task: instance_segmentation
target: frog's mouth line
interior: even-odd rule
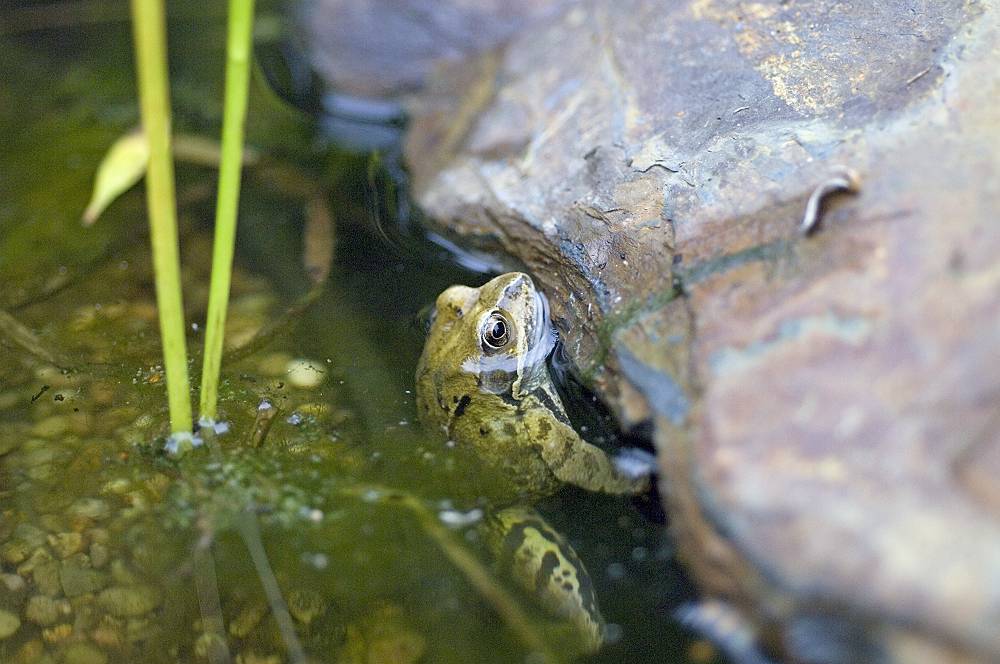
[[[555,335],[550,316],[550,309],[547,299],[541,291],[535,290],[534,295],[535,303],[534,312],[533,339],[529,340],[526,366],[532,366],[539,362],[544,362],[555,346]]]

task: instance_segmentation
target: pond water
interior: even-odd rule
[[[246,174],[227,344],[249,350],[225,362],[219,408],[228,428],[213,445],[175,460],[162,452],[168,424],[141,185],[123,196],[89,229],[79,224],[95,168],[112,141],[137,124],[130,43],[124,3],[69,3],[44,6],[24,3],[0,21],[0,137],[0,317],[0,498],[0,662],[291,662],[300,644],[309,662],[710,662],[718,657],[708,645],[683,633],[670,614],[692,594],[674,564],[670,542],[642,500],[594,495],[568,488],[534,507],[577,554],[589,572],[607,628],[605,646],[586,655],[571,631],[495,570],[481,526],[498,507],[488,498],[497,478],[461,451],[419,429],[413,403],[413,373],[424,340],[418,313],[451,283],[482,284],[489,275],[469,273],[418,237],[380,232],[371,211],[392,209],[386,178],[366,155],[344,154],[322,137],[316,121],[281,103],[255,76],[248,140],[264,156]],[[176,131],[211,138],[219,132],[223,31],[219,17],[187,2],[172,4],[171,60]],[[186,314],[192,370],[199,365],[209,266],[214,173],[210,167],[180,163],[177,170]],[[303,265],[303,229],[318,196],[333,212],[337,242],[334,263],[321,289],[311,291]],[[282,30],[281,8],[263,4],[258,41],[265,49]]]

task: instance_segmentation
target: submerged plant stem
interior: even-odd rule
[[[167,70],[165,16],[163,0],[131,0],[142,122],[149,144],[150,156],[146,186],[158,309],[172,433],[191,432],[192,423],[181,287],[173,169],[170,135],[171,126]]]
[[[256,505],[249,499],[241,508],[235,519],[235,525],[253,562],[273,616],[286,647],[289,663],[294,664],[303,664],[307,661],[304,650],[296,632],[294,623],[266,552],[257,518]],[[203,621],[207,618],[221,622],[222,618],[214,572],[214,558],[200,557],[196,546],[196,563],[203,566],[201,572],[204,583],[198,587],[199,599]],[[223,462],[221,447],[211,426],[204,426],[201,431],[214,462],[221,466]],[[209,541],[211,536],[203,532],[201,540]],[[211,565],[211,570],[203,569]]]
[[[48,349],[34,333],[5,311],[0,310],[0,336],[8,339],[27,353],[39,359],[62,368],[69,366],[66,362],[57,357],[55,353]],[[0,339],[0,346],[4,345]]]
[[[392,506],[396,505],[404,507],[414,515],[424,531],[435,542],[445,555],[462,573],[475,590],[490,603],[496,612],[522,643],[543,663],[552,664],[563,660],[549,645],[543,635],[536,627],[515,598],[500,585],[493,576],[463,545],[458,542],[432,511],[428,510],[421,500],[415,496],[403,491],[375,485],[354,485],[341,488],[343,495]]]
[[[323,284],[314,286],[285,310],[280,316],[264,325],[251,339],[242,345],[230,349],[224,354],[223,363],[229,363],[236,362],[246,358],[263,349],[277,337],[293,325],[298,319],[324,292]]]
[[[230,0],[229,7],[224,109],[220,171],[216,212],[212,270],[206,325],[206,337],[200,390],[200,417],[215,421],[216,417],[219,374],[222,360],[225,323],[229,296],[239,198],[245,121],[249,83],[249,68],[254,6],[254,0]]]
[[[193,557],[195,586],[198,598],[203,633],[215,635],[214,647],[209,650],[206,658],[212,664],[228,664],[232,661],[225,638],[225,627],[219,595],[214,556],[212,552],[212,534],[210,524],[201,519],[199,525],[202,532],[195,546]]]

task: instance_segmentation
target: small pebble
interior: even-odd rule
[[[134,642],[147,640],[153,637],[159,630],[158,626],[145,617],[136,617],[127,619],[125,627],[125,638],[127,642]]]
[[[15,528],[13,533],[16,538],[25,542],[33,549],[41,546],[45,543],[46,537],[45,531],[34,525],[27,523],[21,523]]]
[[[125,586],[138,584],[142,581],[137,574],[131,570],[127,564],[120,559],[115,559],[111,564],[110,570],[112,577],[116,584]]]
[[[10,565],[17,565],[26,560],[32,548],[25,542],[21,540],[10,540],[0,547],[0,560]]]
[[[285,374],[286,369],[293,360],[289,354],[281,352],[267,354],[258,361],[257,366],[258,370],[262,375],[272,377],[279,377]]]
[[[329,557],[323,553],[318,553],[312,554],[307,552],[302,554],[302,561],[318,570],[323,570],[327,568],[329,564]]]
[[[42,438],[55,438],[66,432],[69,428],[70,422],[67,417],[60,415],[54,415],[37,422],[32,428],[31,433]]]
[[[155,473],[142,483],[147,488],[156,503],[161,501],[166,493],[172,485],[171,479],[162,473]]]
[[[221,661],[228,651],[225,638],[221,635],[214,632],[204,632],[196,640],[194,644],[194,651],[196,656],[200,659],[212,662]]]
[[[89,386],[90,399],[95,406],[108,406],[113,403],[115,394],[114,383],[97,381]]]
[[[62,586],[60,580],[60,563],[50,560],[36,565],[32,572],[32,577],[37,590],[42,593],[51,597],[56,597],[62,593]]]
[[[53,477],[54,471],[53,465],[50,463],[41,463],[30,467],[26,473],[27,477],[31,480],[40,483],[46,482]]]
[[[27,586],[26,581],[21,577],[15,574],[0,574],[0,584],[10,592],[13,593],[21,593]]]
[[[146,495],[143,491],[136,489],[125,494],[125,501],[131,508],[127,513],[130,519],[149,509],[149,502]],[[127,514],[123,510],[123,514]]]
[[[262,602],[256,602],[245,605],[239,612],[234,619],[229,622],[228,630],[231,635],[238,638],[244,638],[250,634],[267,612],[267,606]]]
[[[81,555],[62,562],[59,573],[61,587],[66,596],[71,598],[99,591],[107,585],[108,579],[105,573],[90,568],[89,563],[85,556]]]
[[[286,366],[285,373],[290,384],[296,387],[304,389],[311,389],[320,385],[325,379],[326,372],[320,363],[305,359],[296,359],[289,362]]]
[[[159,605],[161,600],[159,592],[154,587],[142,584],[127,586],[113,586],[102,591],[98,597],[98,601],[102,608],[115,616],[122,617],[134,617],[143,615],[153,610]]]
[[[312,621],[323,614],[326,609],[326,604],[321,595],[314,590],[306,589],[295,589],[290,592],[288,598],[288,605],[289,611],[295,619],[305,625],[309,625]]]
[[[38,546],[31,554],[27,560],[17,566],[17,573],[22,576],[26,576],[32,574],[35,568],[39,565],[53,560],[52,556],[45,546]]]
[[[96,498],[80,498],[73,503],[69,508],[68,512],[70,516],[85,517],[96,521],[102,520],[108,517],[110,513],[110,509],[106,501]]]
[[[281,664],[282,660],[278,655],[264,655],[258,654],[252,651],[238,653],[235,659],[236,664]]]
[[[20,464],[26,468],[31,468],[48,464],[54,460],[56,456],[56,452],[51,442],[41,439],[35,438],[29,440],[24,443],[20,452],[19,459]]]
[[[48,541],[53,550],[59,558],[67,558],[72,555],[81,551],[83,547],[83,537],[81,533],[75,532],[65,532],[48,536]]]
[[[35,373],[38,379],[44,384],[48,385],[54,389],[61,387],[67,387],[79,383],[80,379],[79,374],[69,373],[51,365],[37,368]]]
[[[415,631],[407,629],[402,629],[396,633],[384,635],[373,639],[369,646],[366,660],[368,664],[414,664],[420,660],[426,649],[426,641],[423,636]]]
[[[11,390],[9,391],[0,393],[0,411],[6,410],[14,407],[24,398],[17,390]],[[3,445],[8,442],[17,441],[17,437],[11,437],[0,440],[0,454],[3,454]]]
[[[14,656],[11,664],[51,664],[52,658],[46,654],[44,645],[41,640],[34,639],[24,643]]]
[[[44,514],[39,517],[38,522],[40,526],[51,533],[58,533],[66,530],[62,516],[55,514]]]
[[[62,664],[107,664],[108,658],[106,654],[93,645],[85,642],[69,644],[62,652],[61,660]]]
[[[132,485],[131,480],[124,478],[119,478],[109,481],[102,487],[101,492],[102,493],[117,495],[123,495],[129,491]]]
[[[21,622],[17,615],[9,611],[4,610],[0,610],[0,641],[8,638],[15,634],[19,629],[21,625]]]
[[[99,542],[95,542],[91,544],[89,551],[92,566],[97,569],[103,568],[109,560],[110,555],[107,546]]]
[[[112,622],[112,618],[105,616],[101,623],[91,632],[91,639],[99,646],[106,649],[117,649],[121,648],[125,641],[121,626]]]
[[[72,635],[73,629],[72,625],[67,623],[62,623],[52,627],[43,629],[42,632],[42,638],[47,642],[51,644],[60,643],[66,640]]]
[[[54,624],[59,618],[59,611],[55,600],[45,595],[35,595],[28,600],[24,614],[26,619],[31,622],[44,627]]]
[[[110,540],[110,534],[105,528],[91,528],[85,533],[91,542],[96,542],[105,545],[107,545]]]
[[[22,439],[17,436],[5,436],[0,439],[0,456],[5,455],[16,449],[21,445]],[[0,395],[0,411],[7,409],[2,404],[3,395]]]

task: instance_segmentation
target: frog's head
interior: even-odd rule
[[[547,300],[535,287],[530,277],[522,273],[508,273],[495,278],[479,288],[451,286],[438,297],[417,374],[417,393],[430,389],[436,392],[439,403],[452,392],[466,394],[471,390],[519,398],[549,376],[544,363],[554,344],[554,334],[550,321]]]

